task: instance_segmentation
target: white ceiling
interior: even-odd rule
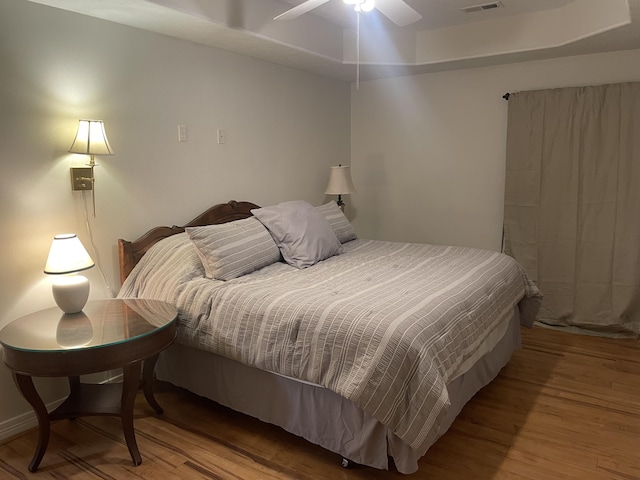
[[[472,13],[464,13],[461,8],[486,3],[491,0],[404,0],[423,16],[422,20],[402,28],[396,26],[376,11],[361,15],[360,55],[361,79],[366,79],[583,54],[640,48],[640,0],[501,0],[504,7]],[[294,20],[274,21],[273,17],[302,2],[302,0],[29,0],[34,2],[233,51],[269,61],[348,81],[354,81],[356,57],[355,12],[340,0],[332,0]]]
[[[422,20],[403,28],[415,31],[442,28],[494,18],[525,14],[546,10],[558,8],[574,1],[575,0],[501,0],[502,8],[470,14],[464,13],[463,8],[473,6],[493,3],[493,0],[403,0],[412,8],[422,14]],[[343,26],[355,28],[355,15],[351,12],[352,8],[341,0],[329,0],[326,4],[314,9],[313,13]],[[281,0],[289,4],[288,8],[304,3],[304,0]],[[387,28],[399,28],[388,22]]]

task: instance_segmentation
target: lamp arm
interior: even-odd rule
[[[91,169],[91,176],[90,174],[91,179],[90,180],[92,184],[92,197],[93,217],[95,220],[96,216],[96,211],[95,188],[95,180],[94,169],[96,165],[94,156],[92,153],[90,156],[90,161],[89,166]]]

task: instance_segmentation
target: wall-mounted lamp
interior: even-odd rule
[[[342,195],[347,194],[355,193],[356,191],[352,181],[349,166],[337,165],[339,166],[331,166],[330,175],[325,194],[338,195],[337,205],[344,210],[344,202],[342,202]]]
[[[79,120],[78,129],[74,140],[69,150],[72,153],[90,155],[90,162],[87,168],[83,168],[71,167],[72,191],[85,190],[92,190],[93,217],[96,218],[95,193],[95,185],[94,168],[96,165],[94,155],[115,155],[108,141],[105,130],[103,121],[99,120]]]
[[[44,270],[45,274],[55,275],[52,285],[52,292],[57,305],[66,313],[75,313],[80,312],[86,303],[90,289],[89,280],[85,277],[76,273],[93,267],[95,264],[82,244],[75,234],[63,234],[54,236]]]

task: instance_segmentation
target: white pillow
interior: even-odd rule
[[[329,224],[321,214],[311,205],[304,201],[291,201],[272,206],[251,210],[252,214],[268,229],[279,248],[283,257],[288,264],[301,269],[338,254],[342,253],[342,246]]]
[[[186,228],[188,234],[193,243],[205,269],[206,277],[221,280],[229,280],[257,270],[280,260],[280,253],[277,246],[266,228],[255,218],[249,218],[221,224]]]
[[[204,277],[205,273],[202,263],[193,244],[186,233],[180,233],[160,240],[150,248],[139,261],[125,280],[118,294],[118,298],[129,298],[133,297],[163,300],[173,304],[177,303],[181,285],[191,280]]]
[[[315,207],[327,221],[332,228],[336,236],[341,243],[344,243],[356,239],[357,235],[351,224],[335,201],[330,201],[329,203]]]

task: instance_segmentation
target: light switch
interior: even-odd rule
[[[187,129],[186,125],[178,125],[178,141],[181,142],[187,142]]]
[[[225,133],[223,129],[217,129],[217,143],[220,144],[224,144],[225,142]]]

